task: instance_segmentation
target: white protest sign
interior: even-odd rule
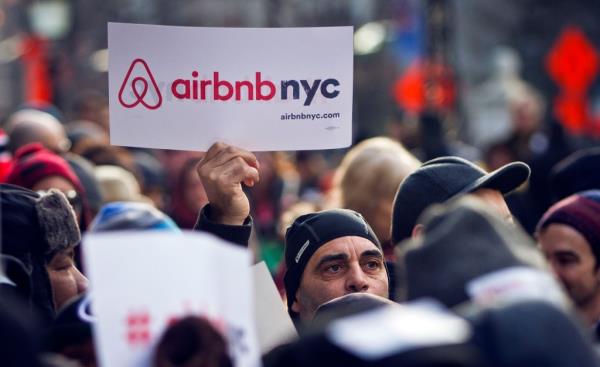
[[[253,151],[326,149],[348,147],[351,143],[352,127],[353,59],[353,27],[289,28],[203,28],[108,23],[110,131],[111,144],[138,147],[206,151],[214,141],[221,141]]]
[[[290,341],[297,337],[297,333],[293,323],[278,292],[274,282],[264,261],[253,266],[252,269],[254,281],[255,299],[255,313],[258,342],[262,353],[266,353],[275,347]]]
[[[202,316],[210,320],[226,337],[235,366],[258,366],[259,354],[254,323],[252,275],[250,269],[251,255],[248,250],[230,245],[213,236],[202,233],[172,233],[149,231],[150,232],[93,234],[85,237],[83,243],[83,254],[91,285],[93,308],[97,321],[94,330],[94,335],[100,366],[149,367],[154,348],[168,324],[174,320],[190,314]]]

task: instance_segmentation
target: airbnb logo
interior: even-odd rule
[[[162,96],[153,75],[150,70],[146,62],[142,59],[138,58],[133,61],[130,66],[119,90],[118,99],[122,106],[128,108],[132,108],[140,104],[151,110],[159,108],[162,103]],[[131,75],[136,65],[140,65],[142,66],[146,76],[137,76],[131,79]],[[126,101],[124,94],[127,87],[133,93],[134,101]],[[156,98],[154,101],[149,93],[151,87],[154,88]]]
[[[242,80],[231,80],[224,78],[221,72],[213,71],[208,77],[200,75],[199,71],[191,71],[191,78],[180,78],[166,82],[166,103],[173,101],[212,101],[217,102],[240,101],[255,101],[264,103],[274,100],[299,100],[305,106],[310,106],[316,98],[336,99],[340,93],[340,82],[335,78],[301,79],[286,79],[278,82],[265,79],[260,71],[252,72],[253,77]],[[126,108],[133,108],[140,104],[151,110],[157,110],[163,103],[163,97],[156,81],[145,60],[137,58],[130,65],[118,93],[118,99],[121,105]]]

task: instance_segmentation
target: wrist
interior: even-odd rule
[[[248,217],[248,214],[240,213],[231,213],[224,210],[212,204],[210,205],[211,209],[207,213],[208,219],[216,223],[228,225],[243,225]]]

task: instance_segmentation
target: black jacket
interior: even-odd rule
[[[194,227],[194,230],[208,232],[224,240],[243,247],[248,247],[248,244],[252,228],[252,219],[249,215],[245,220],[243,225],[227,225],[214,222],[209,219],[211,211],[211,206],[207,203],[202,209],[199,214],[197,221]]]

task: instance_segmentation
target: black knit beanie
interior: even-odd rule
[[[351,210],[343,209],[334,209],[304,215],[297,218],[291,226],[287,229],[285,239],[285,258],[287,270],[284,277],[284,281],[287,297],[288,311],[292,317],[298,316],[291,309],[305,268],[309,260],[318,248],[330,241],[345,236],[355,236],[362,237],[371,241],[381,250],[381,245],[372,229],[360,214]]]

